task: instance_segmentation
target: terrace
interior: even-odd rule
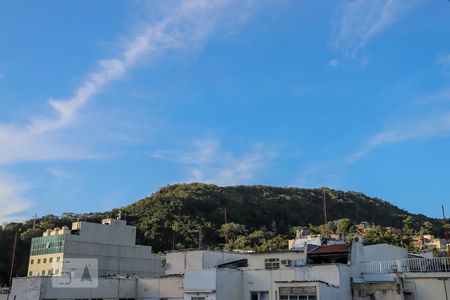
[[[361,274],[381,274],[404,273],[416,273],[439,272],[450,272],[450,257],[440,257],[431,259],[419,258],[405,259],[385,261],[374,261],[361,263]]]

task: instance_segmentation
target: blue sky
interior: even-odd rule
[[[131,203],[168,184],[180,182],[209,182],[221,185],[252,184],[305,187],[327,186],[338,189],[358,191],[387,200],[409,211],[439,217],[441,203],[450,204],[448,177],[450,166],[450,2],[442,0],[382,0],[328,1],[267,0],[110,1],[9,1],[0,0],[0,145],[0,222],[29,218],[50,213],[103,211]]]

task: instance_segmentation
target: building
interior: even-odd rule
[[[364,231],[373,227],[374,225],[373,223],[369,223],[369,222],[364,221],[356,225],[356,228],[360,231]]]
[[[14,279],[10,299],[21,300],[77,300],[81,299],[94,300],[100,299],[105,300],[246,300],[339,300],[343,299],[364,300],[438,300],[447,299],[450,288],[450,258],[410,258],[406,249],[388,244],[365,245],[361,237],[355,237],[351,244],[340,244],[305,247],[300,251],[276,251],[257,253],[240,253],[202,250],[194,251],[172,252],[166,255],[165,266],[166,274],[157,278],[146,278],[117,276],[111,277],[99,277],[97,286],[90,288],[55,287],[53,281],[55,277],[47,276],[20,278]]]
[[[32,238],[28,271],[28,276],[60,276],[66,272],[65,264],[74,259],[95,259],[98,263],[97,267],[99,276],[103,277],[120,275],[125,276],[152,277],[164,274],[163,263],[163,257],[152,253],[151,247],[147,246],[136,245],[136,227],[127,225],[125,220],[111,219],[104,219],[101,224],[86,222],[74,222],[71,229],[66,227],[46,230],[42,237]]]
[[[299,250],[304,249],[305,245],[314,246],[320,246],[324,244],[332,245],[337,244],[345,244],[345,239],[343,235],[339,234],[331,234],[327,237],[317,234],[310,234],[309,230],[303,229],[297,231],[295,239],[288,241],[288,250]]]
[[[435,249],[439,251],[442,251],[447,249],[448,241],[444,239],[437,238],[432,235],[426,234],[428,235],[413,236],[411,237],[411,241],[410,246],[416,249],[423,251],[430,251]]]

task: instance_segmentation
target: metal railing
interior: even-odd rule
[[[393,260],[389,261],[373,261],[369,262],[361,263],[361,273],[396,273],[398,269],[397,267],[398,265],[396,260]]]
[[[420,258],[406,259],[386,261],[373,261],[369,262],[361,263],[361,272],[364,274],[369,274],[374,273],[378,274],[389,273],[395,273],[399,272],[403,273],[414,272],[450,272],[450,257],[441,257],[439,258],[434,258],[430,259]]]

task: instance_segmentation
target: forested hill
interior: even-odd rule
[[[78,219],[99,223],[102,218],[117,216],[120,210],[130,224],[136,225],[138,229],[138,243],[152,246],[156,252],[174,249],[195,248],[199,246],[199,238],[201,234],[202,247],[208,248],[218,247],[263,250],[287,248],[287,239],[293,237],[297,227],[307,227],[313,232],[318,233],[323,230],[323,189],[311,189],[259,186],[237,186],[223,187],[207,184],[192,183],[171,185],[163,188],[150,196],[128,206],[107,212],[79,214],[66,213],[61,216],[48,215],[34,220],[29,220],[22,223],[8,223],[0,231],[0,285],[7,283],[14,233],[18,231],[19,237],[15,274],[25,277],[31,238],[41,235],[45,229],[69,225]],[[357,192],[344,192],[325,188],[328,210],[328,220],[333,221],[328,223],[329,231],[350,235],[356,232],[355,224],[365,221],[381,225],[366,233],[365,239],[373,242],[382,241],[404,244],[406,235],[429,232],[442,235],[441,220],[429,218],[423,215],[413,215],[383,200],[369,197]],[[401,229],[402,232],[385,228],[386,226]],[[224,226],[226,211],[228,225]],[[224,245],[226,232],[228,243]]]
[[[240,230],[249,233],[259,230],[268,231],[283,235],[292,236],[295,227],[323,224],[323,189],[312,189],[260,186],[235,186],[221,187],[214,185],[193,183],[171,185],[161,189],[152,195],[123,209],[130,215],[137,216],[137,224],[145,240],[152,241],[156,249],[170,249],[175,243],[180,247],[194,247],[197,242],[197,236],[191,232],[201,229],[203,234],[203,243],[210,246],[219,244],[224,242],[223,234],[220,230],[225,221],[225,209],[227,213],[227,221],[235,224],[242,225]],[[339,191],[325,188],[325,194],[327,201],[328,220],[350,219],[352,224],[364,221],[383,226],[389,226],[402,229],[406,226],[408,230],[419,231],[426,220],[431,223],[430,231],[439,234],[441,224],[439,220],[430,218],[423,215],[413,215],[381,199],[368,197],[361,193]]]

